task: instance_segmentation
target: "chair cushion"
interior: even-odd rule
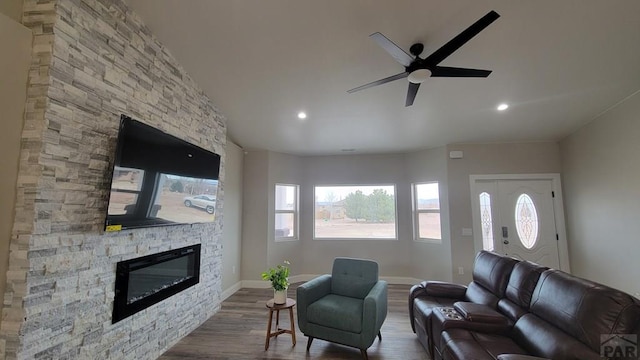
[[[362,328],[363,300],[334,294],[328,294],[307,307],[307,318],[308,322],[323,326],[354,333],[360,333]]]
[[[333,265],[332,274],[331,293],[360,299],[364,299],[372,288],[378,281],[378,265],[375,261],[363,259],[343,258],[336,258]]]

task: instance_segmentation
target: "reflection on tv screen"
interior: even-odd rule
[[[141,221],[141,218],[148,219],[150,225],[156,224],[210,222],[215,219],[215,209],[218,180],[205,179],[161,173],[157,175],[157,179],[145,179],[145,175],[152,176],[141,169],[127,168],[116,166],[113,175],[108,214],[112,226],[119,221],[125,227],[132,221]],[[143,197],[143,184],[153,184],[153,188],[148,191],[153,194],[146,202],[142,202]]]

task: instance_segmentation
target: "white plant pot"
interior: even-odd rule
[[[285,304],[286,302],[287,296],[287,292],[286,290],[278,291],[274,290],[274,304]]]

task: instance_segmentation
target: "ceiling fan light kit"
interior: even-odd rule
[[[440,48],[424,59],[419,57],[425,46],[420,43],[413,44],[410,48],[410,55],[379,32],[369,35],[373,40],[386,51],[398,62],[405,67],[405,71],[401,73],[363,85],[347,91],[351,93],[404,78],[408,78],[409,84],[405,105],[411,107],[421,83],[430,77],[478,77],[485,78],[492,72],[488,70],[439,66],[439,64],[501,16],[496,11],[491,11],[448,42]]]
[[[408,81],[415,84],[419,84],[427,80],[431,75],[431,71],[427,69],[419,69],[412,72],[408,75]]]

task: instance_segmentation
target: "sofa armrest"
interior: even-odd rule
[[[388,303],[388,286],[386,281],[379,280],[371,289],[366,297],[364,298],[363,309],[362,339],[366,341],[370,339],[370,343],[363,343],[361,349],[366,349],[372,344],[384,321],[386,319]]]
[[[308,306],[331,292],[331,275],[326,274],[315,278],[299,286],[296,290],[297,311],[298,319],[298,325],[303,334],[306,330],[307,326],[307,319],[306,312]]]
[[[465,299],[467,287],[462,285],[439,281],[424,281],[419,284],[414,285],[410,290],[408,301],[410,323],[414,333],[416,332],[414,314],[414,300],[419,297],[427,296],[451,298],[461,300]]]
[[[499,324],[507,326],[511,323],[507,317],[486,305],[459,301],[453,304],[454,309],[460,313],[465,320],[472,322],[477,322],[491,324]]]
[[[540,357],[526,355],[514,354],[500,354],[502,355],[498,355],[497,360],[551,360],[551,359]]]
[[[420,285],[424,290],[424,294],[428,296],[439,297],[451,298],[458,299],[464,299],[467,288],[466,286],[447,282],[437,281],[423,281]]]

